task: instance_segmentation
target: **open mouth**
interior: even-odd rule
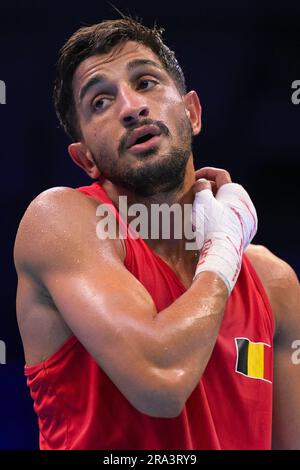
[[[129,148],[129,151],[136,154],[148,151],[155,146],[158,142],[161,136],[162,135],[145,134],[145,135],[137,139],[135,143]]]
[[[152,124],[153,125],[145,125],[138,128],[133,131],[129,137],[127,141],[127,148],[131,150],[142,150],[155,143],[159,138],[161,134],[161,130],[157,126]]]
[[[133,144],[135,145],[143,143],[147,141],[148,141],[154,137],[154,135],[149,133],[150,134],[147,134],[137,139],[135,143]]]

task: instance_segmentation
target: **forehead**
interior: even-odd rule
[[[123,71],[126,67],[127,63],[135,59],[148,59],[153,61],[162,67],[163,67],[157,55],[149,48],[143,45],[133,41],[129,41],[124,44],[116,46],[108,54],[99,54],[91,56],[81,62],[75,71],[73,79],[73,85],[74,91],[82,86],[82,84],[96,73],[113,74],[118,70]]]

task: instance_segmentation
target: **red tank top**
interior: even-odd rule
[[[142,449],[152,450],[213,449],[271,449],[272,408],[273,320],[270,305],[262,285],[248,259],[244,255],[241,272],[235,287],[228,301],[224,317],[211,358],[199,383],[187,401],[181,414],[175,418],[154,418],[138,412],[118,390],[74,335],[68,338],[58,351],[40,364],[25,367],[25,373],[39,423],[41,449],[103,449],[107,450]],[[141,240],[128,237],[125,241],[126,251],[125,266],[144,286],[153,298],[158,311],[163,310],[184,292],[185,288],[170,267]],[[113,204],[97,182],[89,186],[77,188],[82,192],[102,202]],[[114,208],[117,219],[124,224]]]

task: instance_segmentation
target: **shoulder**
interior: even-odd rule
[[[49,221],[51,215],[51,219],[54,223],[58,219],[68,216],[68,214],[72,214],[74,210],[81,212],[85,212],[87,207],[91,205],[93,200],[94,205],[98,205],[96,201],[75,189],[67,187],[53,187],[42,192],[30,203],[25,212],[20,224],[19,228],[23,229],[23,226],[29,223],[30,225],[40,221],[40,218],[45,218]]]
[[[28,206],[20,222],[16,237],[14,250],[15,260],[17,265],[25,258],[27,258],[42,241],[45,244],[61,233],[65,233],[66,228],[75,225],[79,218],[73,216],[74,212],[80,213],[82,207],[85,203],[84,196],[74,189],[65,187],[54,187],[39,194]]]
[[[56,223],[57,220],[63,219],[75,210],[80,212],[83,206],[87,206],[88,202],[92,198],[89,198],[75,189],[66,187],[54,187],[40,193],[29,205],[26,210],[20,223],[18,233],[33,226],[39,225],[46,220]]]
[[[276,328],[276,334],[283,333],[288,330],[293,328],[296,324],[300,324],[300,295],[299,282],[295,272],[289,264],[275,255],[266,247],[259,245],[250,245],[245,252],[247,256],[254,268],[264,287],[270,301],[274,317]]]
[[[48,266],[60,259],[67,257],[71,258],[74,253],[80,249],[81,251],[86,247],[99,245],[99,240],[96,235],[96,228],[99,218],[96,212],[99,202],[75,189],[66,187],[54,187],[39,194],[29,205],[19,225],[14,246],[14,258],[17,271],[30,270],[34,267],[38,269],[44,264]]]
[[[272,253],[269,249],[264,246],[251,244],[246,250],[245,253],[255,269],[266,289],[269,290],[273,287],[286,289],[290,285],[290,281],[295,279],[295,273],[289,264]]]

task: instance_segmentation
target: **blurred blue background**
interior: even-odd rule
[[[140,17],[149,26],[156,22],[166,30],[164,36],[165,42],[174,50],[186,76],[188,88],[198,91],[203,110],[203,129],[194,144],[197,167],[209,165],[229,169],[234,180],[244,185],[250,193],[258,211],[259,230],[254,242],[266,245],[277,255],[290,263],[299,275],[300,268],[298,231],[299,221],[298,201],[300,169],[299,161],[300,141],[300,105],[294,105],[291,100],[293,80],[300,80],[300,9],[299,2],[266,3],[257,1],[245,2],[186,1],[175,4],[171,1],[152,0],[148,2],[115,0],[114,4],[124,12]],[[90,183],[88,179],[71,161],[67,153],[68,139],[58,125],[52,103],[52,93],[55,65],[59,48],[78,27],[119,16],[108,2],[91,0],[66,2],[48,1],[28,1],[2,2],[0,9],[0,79],[6,83],[7,104],[0,106],[1,166],[0,203],[4,226],[1,231],[1,254],[2,318],[0,324],[0,340],[5,341],[7,357],[5,365],[0,364],[0,449],[34,449],[38,447],[38,436],[35,416],[23,373],[24,358],[15,315],[16,276],[12,256],[14,240],[19,221],[31,200],[42,191],[53,186],[77,186]]]

